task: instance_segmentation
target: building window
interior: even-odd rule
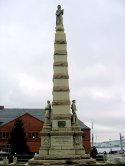
[[[34,139],[39,138],[39,133],[37,132],[32,132],[28,133],[28,138],[30,139]]]
[[[0,132],[0,139],[8,139],[9,137],[9,133],[7,132]]]

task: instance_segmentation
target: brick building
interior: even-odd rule
[[[17,108],[19,109],[12,108],[14,109],[9,108],[5,108],[1,106],[0,107],[0,147],[7,144],[10,136],[10,133],[14,125],[16,118],[20,117],[22,120],[24,124],[24,128],[26,135],[27,140],[27,144],[29,148],[30,152],[38,152],[40,147],[40,140],[41,142],[40,136],[40,132],[42,129],[44,121],[44,110],[42,109],[23,109]],[[84,123],[79,120],[78,121],[78,122],[83,132],[83,144],[85,147],[86,154],[90,152],[90,128],[85,125]]]

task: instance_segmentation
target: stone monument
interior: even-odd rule
[[[60,8],[62,7],[59,5],[57,6],[56,17],[56,29],[54,47],[54,59],[53,68],[54,72],[53,77],[53,95],[52,108],[50,102],[51,101],[47,101],[47,105],[45,108],[45,122],[43,128],[41,132],[41,146],[39,150],[39,154],[35,156],[32,160],[29,160],[29,165],[64,165],[68,164],[68,162],[75,164],[91,162],[94,160],[86,159],[85,160],[86,157],[85,152],[82,141],[82,136],[83,132],[81,131],[80,127],[77,122],[76,105],[74,100],[70,104],[69,85],[68,65],[67,56],[67,48],[66,35],[64,31],[63,22],[63,16],[64,10]],[[72,111],[72,115],[70,112],[70,107]]]

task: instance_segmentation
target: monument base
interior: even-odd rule
[[[90,164],[95,164],[96,162],[96,160],[94,159],[90,159],[88,155],[85,155],[85,158],[81,158],[81,155],[59,155],[61,156],[57,155],[59,156],[53,155],[48,155],[44,156],[44,158],[38,156],[34,156],[34,158],[30,160],[29,159],[28,165],[31,166],[46,166],[44,165],[48,166],[51,165],[55,166],[59,165],[57,166],[69,166],[67,165],[77,166],[83,164],[92,165]]]

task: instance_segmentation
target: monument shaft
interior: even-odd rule
[[[59,129],[58,123],[60,123],[64,120],[65,125],[63,129],[66,128],[68,129],[69,127],[71,130],[71,123],[70,106],[69,87],[69,78],[68,71],[67,52],[66,34],[62,31],[58,31],[58,28],[55,35],[54,52],[54,62],[53,67],[54,71],[53,80],[53,99],[52,106],[53,104],[52,115],[52,130],[56,130],[55,129],[59,130],[60,128]],[[62,121],[59,121],[60,120]]]

